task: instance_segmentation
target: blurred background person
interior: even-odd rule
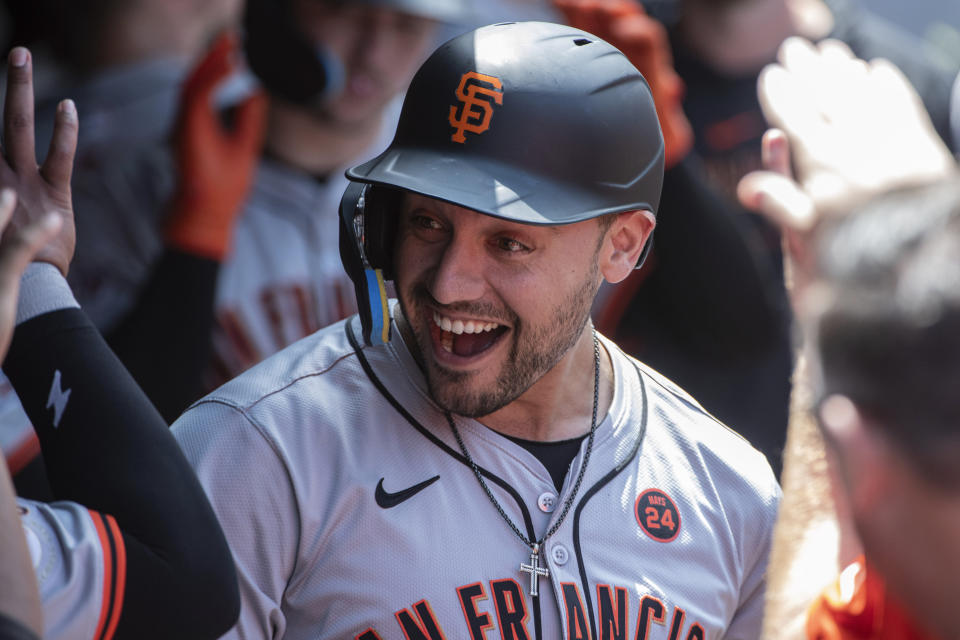
[[[954,601],[958,558],[957,429],[960,424],[955,394],[960,373],[960,286],[960,171],[903,74],[885,60],[863,63],[842,43],[827,40],[817,48],[793,38],[781,47],[780,63],[761,74],[760,96],[767,118],[786,132],[772,131],[764,137],[764,163],[769,171],[750,173],[740,184],[740,199],[783,228],[788,255],[790,293],[806,348],[797,370],[783,480],[784,494],[771,557],[764,637],[826,639],[959,637]]]
[[[6,3],[12,21],[7,36],[14,45],[35,40],[45,52],[35,139],[38,157],[44,159],[51,138],[54,115],[62,97],[74,97],[85,122],[79,145],[73,192],[80,208],[84,208],[84,184],[120,184],[131,167],[131,158],[148,146],[167,141],[177,114],[182,84],[190,68],[219,29],[238,20],[240,0],[136,0],[132,2],[101,0],[77,3],[60,0],[40,0],[35,3]],[[36,436],[7,380],[0,376],[0,443],[21,494],[49,499]],[[150,192],[169,196],[176,183],[176,171],[156,174],[148,185]],[[80,251],[93,255],[100,249],[95,233],[80,234]],[[160,405],[181,394],[178,377],[167,380],[172,389],[157,399]],[[185,340],[181,349],[189,349],[195,344]]]
[[[36,0],[33,10],[42,17],[44,29],[41,39],[52,53],[59,72],[59,84],[38,97],[36,146],[42,159],[53,131],[50,127],[57,104],[67,96],[73,100],[85,121],[78,142],[77,165],[105,167],[117,163],[131,148],[166,140],[172,131],[178,108],[181,86],[189,71],[219,32],[239,23],[242,0],[88,0],[81,2],[66,0]]]
[[[215,295],[215,327],[210,338],[214,354],[211,365],[189,370],[206,374],[206,389],[228,379],[276,350],[354,311],[352,285],[341,269],[337,239],[337,208],[345,183],[344,168],[378,152],[388,144],[392,121],[398,116],[399,98],[441,26],[467,14],[463,0],[387,0],[343,3],[326,0],[252,0],[246,4],[244,48],[249,65],[269,97],[264,144],[249,200],[243,206],[223,254]],[[162,250],[163,227],[169,211],[158,203],[169,201],[155,187],[170,170],[169,151],[160,146],[140,154],[118,182],[84,184],[76,212],[81,238],[70,283],[98,326],[109,336],[121,331],[129,348],[111,341],[151,397],[156,398],[168,379],[187,370],[178,357],[144,358],[136,352],[142,342],[158,335],[149,322],[145,294]],[[86,247],[82,240],[84,227],[98,229],[94,246]],[[163,415],[175,417],[190,401],[166,405]],[[158,318],[152,326],[164,326]]]

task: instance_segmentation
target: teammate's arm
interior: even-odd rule
[[[54,495],[113,517],[121,532],[107,532],[102,539],[109,543],[116,597],[123,603],[108,603],[118,611],[114,638],[216,638],[236,619],[238,605],[236,578],[229,550],[209,503],[167,426],[77,306],[64,279],[75,244],[69,186],[78,122],[71,103],[65,101],[57,112],[51,148],[43,165],[38,168],[33,155],[33,95],[30,53],[19,47],[11,55],[4,121],[6,135],[1,182],[16,186],[21,198],[11,224],[15,230],[28,228],[53,210],[62,221],[59,231],[37,254],[37,260],[22,280],[18,324],[4,367],[38,433]]]
[[[43,618],[37,590],[37,583],[17,512],[14,491],[4,457],[0,455],[0,557],[4,559],[0,563],[0,637],[12,639],[38,637],[43,633]],[[0,242],[0,358],[4,355],[12,337],[21,274],[33,256],[58,230],[61,223],[59,217],[49,216],[16,230],[4,233]],[[0,194],[0,232],[4,231],[14,211],[15,195],[10,189],[4,189]]]

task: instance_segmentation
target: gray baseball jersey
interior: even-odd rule
[[[41,503],[18,499],[23,527],[38,583],[43,610],[45,639],[82,640],[108,640],[112,638],[122,609],[126,567],[124,543],[117,525],[113,518],[71,502]]]
[[[755,639],[759,635],[768,547],[780,491],[766,460],[737,435],[714,420],[680,389],[601,339],[614,364],[615,390],[610,409],[599,425],[581,489],[560,528],[546,541],[542,556],[550,577],[538,578],[539,596],[530,596],[531,576],[519,570],[531,555],[494,508],[458,448],[444,415],[430,399],[424,379],[396,328],[389,344],[358,349],[359,320],[355,317],[329,327],[283,350],[192,406],[171,428],[211,499],[237,560],[242,602],[240,621],[227,638],[344,639],[571,638]],[[547,470],[524,448],[471,419],[455,417],[465,443],[507,515],[532,539],[541,536],[558,516],[583,462],[584,447],[574,461],[559,496]]]

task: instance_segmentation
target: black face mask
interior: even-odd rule
[[[334,55],[312,42],[297,28],[291,12],[289,0],[247,0],[244,18],[244,47],[248,65],[261,82],[269,94],[299,105],[308,106],[320,106],[343,90],[345,75],[342,62]]]

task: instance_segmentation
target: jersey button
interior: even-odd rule
[[[557,497],[554,493],[546,492],[540,495],[538,499],[538,506],[540,510],[546,513],[551,513],[555,510],[557,502]]]
[[[554,562],[558,565],[565,565],[569,558],[569,553],[566,548],[566,547],[558,543],[552,547],[551,555]]]

